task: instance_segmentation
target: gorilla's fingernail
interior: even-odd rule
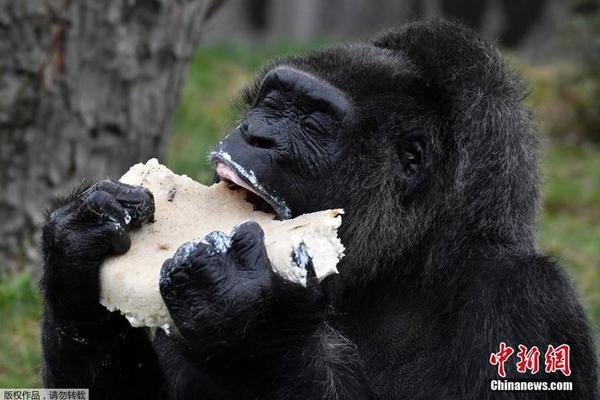
[[[174,256],[173,255],[173,260],[178,266],[187,262],[190,255],[196,248],[197,244],[193,242],[186,242],[178,248]]]
[[[208,234],[202,239],[201,243],[208,245],[211,249],[210,255],[222,254],[226,252],[230,248],[231,242],[231,238],[223,232],[219,231],[213,231]]]

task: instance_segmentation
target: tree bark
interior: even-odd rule
[[[0,270],[12,270],[39,265],[39,228],[52,198],[84,182],[91,182],[109,176],[118,177],[132,164],[154,156],[161,157],[167,140],[188,63],[198,44],[203,23],[218,1],[203,0],[0,0]]]

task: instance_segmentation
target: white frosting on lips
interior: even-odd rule
[[[233,182],[242,187],[260,196],[271,205],[282,218],[286,219],[291,217],[291,211],[284,201],[271,192],[265,189],[258,181],[253,170],[248,170],[232,159],[229,153],[221,151],[214,151],[210,153],[210,158],[216,161],[216,171],[218,175]],[[221,161],[218,159],[226,161],[227,165]]]
[[[208,240],[213,242],[218,251],[226,251],[229,247],[229,238],[237,225],[248,220],[253,220],[260,224],[265,234],[265,246],[274,270],[286,278],[306,285],[306,256],[311,256],[317,279],[337,273],[336,265],[343,256],[344,248],[337,236],[337,229],[341,223],[342,210],[330,210],[313,213],[282,221],[275,220],[274,215],[254,210],[252,205],[244,200],[245,194],[242,190],[232,191],[224,182],[207,187],[196,182],[184,175],[177,175],[153,159],[144,164],[136,164],[121,178],[121,182],[145,186],[153,193],[155,201],[155,222],[143,225],[140,229],[130,233],[132,241],[131,249],[124,255],[112,257],[101,267],[101,303],[111,310],[119,310],[135,326],[160,327],[166,331],[174,326],[159,291],[158,284],[162,263],[173,255],[180,245],[192,241]],[[293,253],[303,242],[306,251],[292,258]]]

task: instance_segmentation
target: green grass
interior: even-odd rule
[[[39,373],[40,359],[39,324],[41,305],[40,297],[37,288],[28,274],[20,274],[9,279],[0,279],[0,388],[39,387],[40,383]]]
[[[538,227],[538,243],[544,251],[560,260],[575,281],[583,296],[583,300],[596,331],[600,333],[600,149],[565,145],[550,146],[542,163],[545,180],[543,188],[544,200]]]
[[[580,291],[588,313],[596,329],[600,331],[600,149],[580,147],[563,143],[552,143],[546,150],[542,163],[545,179],[543,188],[544,200],[539,219],[538,247],[557,258],[570,274]],[[191,64],[176,117],[174,132],[166,163],[175,170],[206,182],[210,180],[211,173],[206,157],[209,148],[235,124],[236,113],[232,105],[242,84],[250,79],[265,61],[273,57],[305,50],[307,48],[291,45],[283,45],[265,49],[259,49],[243,46],[223,46],[201,49]],[[39,386],[39,333],[40,297],[28,275],[20,275],[9,279],[0,277],[0,387]],[[553,74],[544,69],[522,66],[532,85],[530,103],[543,118],[557,113],[554,107],[544,102],[554,90],[551,86]],[[542,124],[544,131],[548,127]]]

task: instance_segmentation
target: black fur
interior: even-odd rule
[[[271,271],[259,226],[245,223],[228,239],[215,232],[200,245],[186,244],[163,267],[160,290],[182,335],[171,338],[159,332],[152,342],[143,330],[130,328],[123,318],[98,306],[97,268],[107,254],[128,250],[127,229],[151,219],[151,197],[141,189],[108,182],[58,205],[44,229],[46,309],[43,328],[45,385],[53,387],[90,387],[94,398],[123,398],[134,392],[135,398],[268,399],[598,399],[596,367],[592,334],[571,283],[558,265],[535,250],[534,226],[538,195],[537,146],[528,111],[522,107],[523,89],[519,79],[506,67],[496,49],[464,29],[446,22],[413,23],[370,42],[334,48],[274,62],[244,94],[246,114],[238,126],[214,150],[212,162],[225,164],[239,172],[251,169],[261,185],[254,188],[283,218],[321,209],[342,207],[346,211],[340,233],[347,252],[339,267],[340,273],[319,284],[309,275],[307,288],[284,280]],[[517,374],[513,360],[507,364],[508,379],[562,380],[574,382],[573,392],[491,392],[490,381],[499,377],[488,359],[502,341],[513,347],[570,344],[572,376],[568,377],[542,371],[536,376]],[[124,209],[133,217],[131,225],[123,224]],[[108,229],[121,222],[122,230]]]

